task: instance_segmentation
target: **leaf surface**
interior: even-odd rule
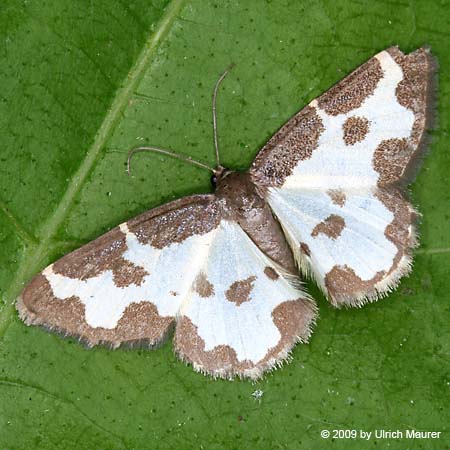
[[[0,131],[2,146],[0,159],[0,448],[210,449],[275,448],[284,449],[347,448],[450,449],[448,413],[450,405],[450,279],[449,172],[450,92],[448,38],[450,31],[449,2],[331,1],[290,1],[132,0],[127,2],[54,0],[32,1],[5,0],[0,6],[1,74]],[[255,383],[244,381],[215,381],[196,373],[175,358],[169,342],[157,351],[86,349],[72,339],[63,339],[44,330],[23,325],[12,304],[25,282],[49,263],[128,218],[171,199],[210,190],[208,173],[159,156],[137,155],[132,178],[125,175],[126,154],[131,147],[146,144],[172,148],[212,164],[211,90],[218,76],[232,62],[237,64],[221,89],[218,108],[220,140],[223,164],[236,169],[246,169],[263,143],[298,110],[375,53],[395,43],[406,53],[428,43],[440,62],[439,125],[433,134],[433,146],[412,188],[412,199],[422,213],[421,246],[417,251],[412,275],[387,299],[360,309],[334,311],[310,282],[310,292],[319,300],[320,318],[310,344],[295,347],[292,362]],[[319,432],[324,429],[443,431],[440,440],[377,439],[322,439]],[[264,393],[258,401],[251,394],[259,389]]]

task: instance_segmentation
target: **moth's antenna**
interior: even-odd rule
[[[158,153],[175,158],[195,166],[203,168],[208,170],[215,174],[217,171],[203,163],[193,159],[191,157],[182,155],[169,150],[164,149],[155,147],[138,147],[131,150],[129,152],[127,160],[127,172],[129,176],[131,173],[131,160],[133,156],[137,153],[142,152],[153,152]]]
[[[213,127],[214,141],[217,167],[220,167],[219,149],[218,140],[217,129],[216,106],[216,101],[217,97],[218,89],[221,83],[228,74],[231,69],[236,65],[234,63],[229,66],[216,82],[213,93],[212,105],[213,119]]]

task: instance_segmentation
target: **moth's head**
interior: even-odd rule
[[[219,165],[214,171],[213,175],[211,177],[211,183],[215,189],[218,185],[220,185],[223,180],[229,175],[235,171],[232,171],[232,170]]]

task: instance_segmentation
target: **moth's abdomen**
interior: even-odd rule
[[[265,189],[255,184],[248,172],[234,172],[229,174],[224,178],[218,181],[216,194],[222,209],[224,217],[238,223],[258,247],[262,251],[285,270],[291,274],[296,274],[297,270],[293,256],[280,225],[273,215],[271,210],[265,199]]]

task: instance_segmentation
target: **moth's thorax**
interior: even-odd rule
[[[216,194],[224,218],[238,223],[258,247],[272,259],[282,266],[288,272],[295,273],[296,269],[293,257],[279,223],[275,218],[265,198],[265,189],[256,183],[249,172],[235,172],[224,169],[217,178],[216,187]]]
[[[249,173],[232,171],[225,169],[223,173],[217,178],[216,195],[219,200],[225,215],[232,215],[232,219],[236,220],[236,216],[246,216],[256,209],[262,208],[266,205],[264,198],[259,191],[257,185],[253,182]]]

